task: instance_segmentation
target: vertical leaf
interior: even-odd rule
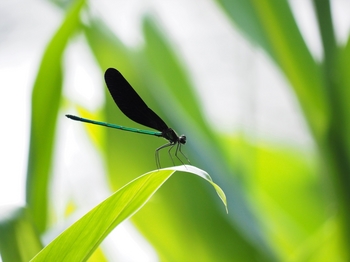
[[[3,207],[0,211],[0,249],[1,257],[4,262],[10,262],[14,261],[19,262],[25,262],[30,260],[36,254],[41,250],[42,246],[38,235],[32,222],[30,214],[26,208],[7,208]]]
[[[332,20],[331,9],[329,0],[319,0],[314,2],[324,50],[323,73],[329,99],[330,109],[330,119],[323,149],[323,156],[325,161],[327,170],[331,176],[333,182],[334,192],[338,205],[338,212],[337,216],[340,228],[343,247],[345,251],[350,243],[350,227],[348,222],[350,218],[350,210],[349,206],[350,194],[350,163],[349,132],[349,123],[348,102],[349,93],[347,83],[349,80],[349,75],[347,70],[349,55],[347,49],[337,48]],[[347,251],[345,260],[350,260],[350,253]]]
[[[321,69],[312,56],[307,47],[293,16],[287,1],[285,0],[248,0],[249,4],[245,4],[237,3],[245,1],[234,1],[235,5],[227,0],[219,0],[224,9],[231,19],[251,38],[256,40],[256,44],[261,46],[269,53],[271,57],[279,66],[291,84],[299,100],[301,106],[304,112],[310,128],[317,141],[320,141],[326,129],[328,120],[328,106],[325,87],[323,82]],[[239,13],[248,10],[249,19],[242,19]],[[250,30],[251,26],[255,30]]]
[[[27,174],[26,199],[32,213],[34,221],[40,232],[44,231],[46,227],[47,213],[47,196],[52,160],[56,123],[57,116],[61,99],[62,83],[61,59],[66,46],[69,39],[76,30],[80,24],[79,22],[80,12],[86,0],[80,0],[75,2],[67,14],[64,21],[61,26],[53,37],[46,49],[42,59],[34,85],[32,95],[32,107],[30,143]]]

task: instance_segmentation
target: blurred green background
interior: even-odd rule
[[[332,0],[297,1],[273,0],[163,1],[78,1],[32,1],[38,13],[34,25],[45,27],[48,34],[39,46],[40,53],[29,67],[26,86],[33,86],[29,91],[16,84],[22,76],[17,69],[10,53],[2,50],[1,77],[10,81],[2,88],[4,102],[11,91],[11,110],[26,99],[21,95],[31,93],[30,117],[27,109],[28,139],[28,151],[22,150],[17,153],[28,158],[22,174],[12,174],[21,179],[26,173],[25,203],[23,207],[3,206],[0,213],[0,250],[3,261],[27,261],[74,220],[116,190],[138,176],[155,168],[154,149],[166,142],[160,139],[76,123],[63,117],[68,113],[132,127],[142,127],[128,119],[118,110],[104,87],[103,73],[109,66],[119,69],[150,107],[180,134],[186,134],[188,142],[183,149],[194,165],[207,171],[227,195],[229,214],[227,214],[211,186],[197,178],[183,174],[172,177],[141,210],[123,225],[124,232],[117,227],[88,261],[349,261],[350,222],[350,115],[349,111],[350,81],[350,42],[348,38],[348,25],[341,19],[350,9],[346,1]],[[6,41],[11,38],[11,23],[21,18],[21,0],[8,4],[2,3],[4,30],[0,31]],[[19,140],[23,143],[23,134],[12,131],[13,126],[2,123],[2,141]],[[3,190],[10,187],[6,182],[13,171],[5,170],[0,177]],[[23,35],[23,39],[28,38],[28,44],[21,42],[19,47],[30,48],[34,38],[41,35]],[[161,156],[162,165],[172,165],[165,152]],[[9,74],[8,68],[16,70],[14,75]],[[25,191],[18,184],[16,190]],[[2,115],[9,116],[7,108]],[[25,32],[30,23],[22,27]]]

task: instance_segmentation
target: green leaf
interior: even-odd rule
[[[0,250],[2,261],[5,262],[9,261],[24,262],[28,261],[43,248],[38,235],[33,224],[33,222],[30,216],[27,208],[20,207],[16,208],[2,207],[0,211]]]
[[[40,261],[86,261],[103,240],[115,227],[138,211],[143,206],[144,206],[151,197],[174,172],[180,171],[197,175],[211,183],[215,188],[226,206],[225,196],[222,190],[214,183],[206,172],[195,167],[186,165],[156,170],[147,173],[130,182],[94,208],[66,230],[47,246],[35,257],[31,261],[35,262]]]
[[[349,74],[350,70],[350,38],[349,36],[347,43],[344,48],[340,48],[338,59],[339,64],[338,66],[339,70],[337,75],[339,84],[335,87],[339,89],[333,91],[338,93],[339,102],[339,106],[342,111],[342,116],[345,121],[342,124],[342,128],[338,128],[340,133],[342,131],[342,137],[345,141],[348,152],[347,154],[350,155],[350,136],[348,135],[350,132],[350,105],[349,101],[350,97],[350,78]]]
[[[202,110],[196,94],[192,85],[190,76],[187,72],[186,67],[181,57],[177,54],[177,50],[168,39],[166,33],[161,30],[151,18],[147,17],[144,21],[143,28],[145,40],[145,44],[142,53],[145,58],[148,70],[150,71],[146,71],[143,77],[145,79],[154,78],[148,85],[148,89],[156,93],[162,92],[160,103],[161,101],[177,100],[178,108],[184,109],[190,121],[196,121],[196,124],[206,131],[208,128],[203,116]],[[169,99],[164,99],[164,88],[169,92]],[[162,109],[166,108],[168,106],[162,105]],[[169,102],[163,103],[167,105]],[[167,114],[171,116],[175,114]]]
[[[80,25],[80,12],[85,3],[85,0],[78,0],[71,8],[67,14],[64,21],[50,42],[43,56],[41,63],[34,85],[32,95],[32,110],[30,144],[27,174],[26,199],[32,213],[35,224],[40,232],[45,231],[47,220],[47,204],[48,186],[51,169],[56,124],[57,116],[61,99],[62,85],[62,75],[61,64],[62,56],[67,44],[68,40]]]
[[[325,131],[328,119],[328,106],[326,92],[322,77],[321,68],[314,59],[309,51],[297,25],[289,6],[288,1],[284,0],[254,0],[242,1],[218,0],[228,15],[243,31],[249,38],[254,40],[259,45],[265,49],[283,72],[291,84],[299,100],[301,106],[304,112],[310,127],[317,140],[320,141]],[[242,18],[243,14],[249,18]]]
[[[261,228],[257,216],[241,186],[227,166],[224,155],[216,141],[217,137],[213,134],[206,122],[197,117],[201,110],[196,100],[177,101],[182,99],[176,92],[177,86],[174,82],[185,85],[181,92],[185,93],[192,88],[184,67],[164,35],[151,21],[147,20],[144,28],[146,39],[145,50],[141,50],[138,56],[130,49],[125,48],[117,38],[101,23],[91,22],[86,30],[91,47],[102,68],[115,67],[121,70],[126,78],[152,110],[159,113],[168,124],[181,133],[183,129],[190,139],[185,148],[191,161],[215,174],[215,178],[225,189],[230,205],[230,212],[227,217],[218,206],[215,194],[211,194],[211,188],[204,184],[200,184],[188,176],[180,176],[172,183],[167,183],[157,195],[157,203],[152,202],[140,211],[132,220],[141,233],[149,240],[162,259],[177,261],[190,260],[211,261],[215,260],[228,261],[234,256],[239,260],[253,261],[257,256],[261,262],[274,256]],[[145,138],[114,130],[105,129],[107,142],[105,155],[109,173],[109,179],[113,187],[117,188],[131,180],[133,172],[140,173],[154,166],[154,148],[163,144],[162,140],[157,138]],[[106,121],[127,126],[138,126],[128,120],[117,108],[108,93],[106,99]],[[161,59],[165,55],[172,62],[163,69]],[[170,161],[165,152],[161,155],[162,165],[166,166]],[[181,194],[175,199],[173,194],[178,194],[181,189]],[[196,95],[190,90],[190,98]],[[209,226],[213,224],[220,225],[216,228]],[[115,172],[125,174],[117,177]],[[171,76],[174,71],[176,81]],[[191,238],[183,238],[190,233]],[[229,243],[241,243],[233,246]],[[133,163],[138,158],[137,166]]]
[[[223,9],[234,22],[253,43],[256,44],[261,45],[269,54],[273,56],[273,53],[268,42],[267,36],[264,32],[262,25],[259,20],[256,9],[252,0],[248,0],[244,1],[240,0],[217,0]]]

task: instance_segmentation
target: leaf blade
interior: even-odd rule
[[[144,206],[153,195],[172,174],[178,171],[190,173],[200,176],[205,179],[200,172],[207,173],[197,168],[191,168],[191,170],[181,166],[152,171],[141,176],[135,179],[120,189],[111,196],[99,204],[66,230],[32,259],[33,262],[44,261],[86,261],[107,235],[120,223],[131,216]]]
[[[47,202],[48,186],[51,169],[52,155],[54,146],[54,142],[56,123],[61,97],[62,87],[62,80],[61,59],[69,38],[80,24],[80,11],[84,5],[85,0],[80,0],[75,3],[67,14],[66,18],[50,42],[43,56],[39,70],[33,88],[32,97],[30,143],[27,172],[26,193],[26,200],[31,210],[35,224],[40,232],[45,231],[47,220]]]

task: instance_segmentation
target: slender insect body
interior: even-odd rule
[[[179,137],[176,133],[172,128],[169,128],[162,132],[162,136],[170,142],[174,144],[178,143],[185,144],[186,142],[186,136],[183,135]]]
[[[112,97],[116,104],[123,113],[132,120],[142,125],[147,126],[160,132],[148,130],[144,130],[107,123],[83,118],[71,115],[65,115],[70,119],[83,122],[117,129],[137,133],[163,137],[170,142],[156,149],[155,154],[157,167],[160,169],[159,150],[170,146],[168,152],[174,165],[174,162],[171,156],[170,152],[176,144],[176,148],[175,155],[183,165],[184,163],[177,155],[179,151],[186,159],[189,162],[188,158],[181,152],[181,145],[186,144],[186,136],[184,135],[178,136],[174,130],[168,127],[164,121],[154,112],[150,109],[136,92],[118,70],[110,68],[105,71],[105,79],[107,87]]]
[[[168,140],[170,142],[156,149],[155,155],[157,167],[160,168],[159,151],[164,148],[169,147],[168,153],[174,165],[175,165],[174,161],[171,155],[171,151],[176,144],[175,157],[184,165],[183,161],[178,157],[178,152],[180,152],[186,159],[189,163],[190,163],[189,159],[185,156],[181,150],[181,145],[185,144],[186,142],[186,136],[184,135],[178,136],[176,132],[171,128],[167,128],[166,130],[162,131],[162,137]]]

